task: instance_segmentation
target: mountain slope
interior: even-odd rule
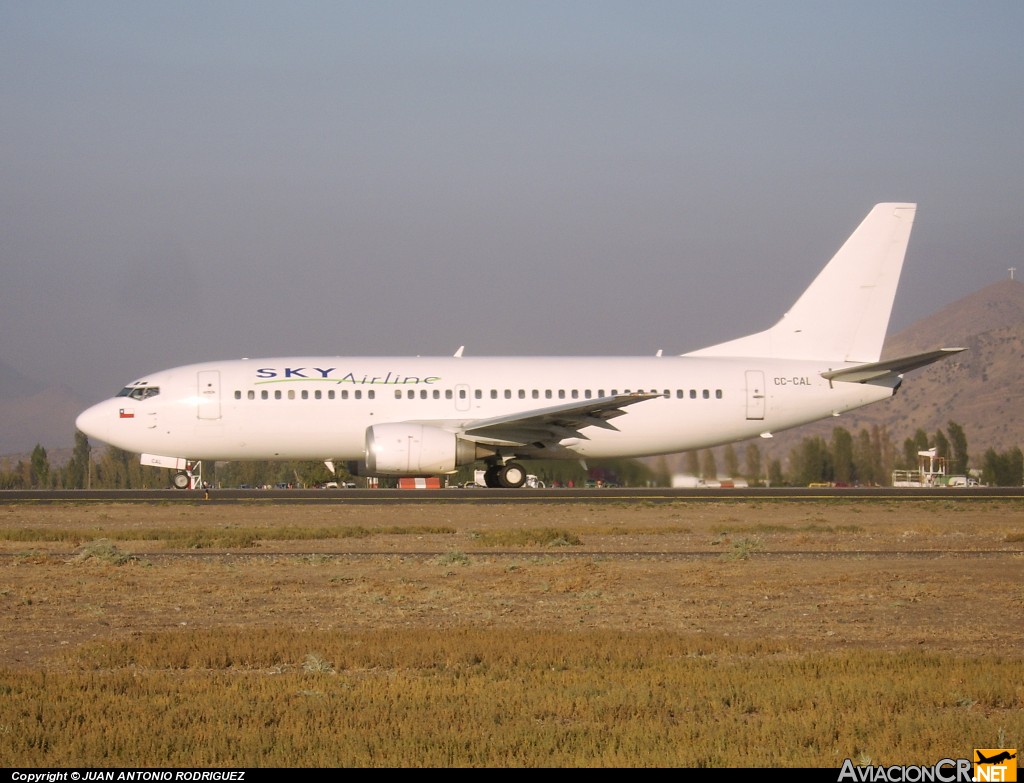
[[[972,460],[978,462],[987,448],[1003,451],[1024,444],[1024,417],[1020,416],[1024,397],[1024,283],[1005,279],[958,300],[887,339],[882,358],[910,355],[942,347],[967,347],[963,353],[907,374],[902,387],[892,399],[822,422],[777,435],[769,448],[773,457],[784,458],[803,437],[818,435],[829,439],[834,428],[840,425],[855,434],[865,427],[886,426],[891,439],[899,446],[920,427],[932,437],[938,429],[945,431],[951,419],[964,427]]]

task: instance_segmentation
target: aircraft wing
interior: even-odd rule
[[[572,402],[554,406],[534,409],[513,414],[468,422],[462,427],[462,434],[469,439],[484,443],[516,445],[535,444],[552,444],[567,438],[588,439],[582,431],[592,426],[613,430],[618,429],[609,421],[626,413],[626,406],[663,396],[655,393],[630,393]]]
[[[823,378],[833,381],[864,383],[897,376],[909,371],[925,366],[965,350],[959,348],[945,348],[920,354],[823,372],[820,374]]]

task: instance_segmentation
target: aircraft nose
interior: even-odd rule
[[[104,435],[109,426],[110,407],[104,402],[95,405],[80,413],[76,419],[76,426],[78,430],[93,438],[100,440],[104,440]]]

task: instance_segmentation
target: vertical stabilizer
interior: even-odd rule
[[[916,203],[884,203],[876,205],[813,282],[777,324],[768,330],[686,354],[690,356],[742,356],[793,359],[825,359],[844,362],[873,362],[879,360],[916,210]]]

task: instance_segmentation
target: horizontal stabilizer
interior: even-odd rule
[[[897,376],[909,371],[923,367],[965,350],[965,348],[945,348],[925,353],[835,370],[820,373],[823,378],[833,381],[864,383],[877,380],[881,378]]]

